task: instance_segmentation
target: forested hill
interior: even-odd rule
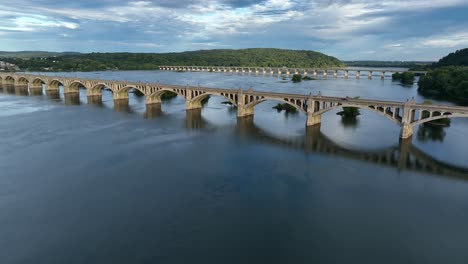
[[[73,55],[77,55],[81,53],[73,52],[56,52],[36,51],[15,51],[11,52],[7,51],[0,51],[0,58],[23,58],[25,59],[37,57],[49,57],[56,56]]]
[[[446,66],[468,66],[468,48],[458,50],[444,57],[437,62],[432,65],[433,68],[441,67]]]
[[[456,103],[468,106],[468,49],[462,49],[448,55],[439,60],[439,62],[432,64],[426,76],[421,77],[418,83],[418,90],[422,95],[433,97],[436,99],[442,99],[449,100]]]
[[[39,71],[43,70],[60,71],[77,71],[114,70],[148,70],[157,69],[161,66],[165,65],[178,66],[226,66],[287,67],[340,67],[344,65],[341,61],[334,57],[313,51],[299,50],[269,49],[256,48],[254,49],[226,50],[221,49],[217,50],[208,50],[192,51],[176,53],[101,53],[75,54],[51,57],[40,57],[24,59],[18,58],[14,59],[8,58],[9,62],[18,65],[22,70]]]

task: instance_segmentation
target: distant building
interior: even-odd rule
[[[19,67],[14,64],[9,63],[4,61],[0,61],[0,70],[4,71],[7,70],[19,70]]]

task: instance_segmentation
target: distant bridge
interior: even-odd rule
[[[430,105],[418,104],[414,101],[404,102],[334,97],[322,96],[320,93],[316,95],[309,95],[255,91],[251,89],[247,90],[223,89],[191,86],[168,85],[157,83],[149,83],[64,77],[0,73],[0,83],[4,85],[12,85],[26,89],[31,93],[36,93],[45,87],[46,93],[58,93],[61,85],[65,94],[79,94],[80,88],[84,88],[88,97],[93,101],[102,100],[102,89],[106,88],[112,91],[114,101],[118,101],[120,105],[124,103],[128,104],[130,90],[138,90],[146,96],[146,105],[161,104],[161,97],[164,93],[171,92],[175,93],[185,100],[187,110],[198,109],[202,106],[202,100],[211,95],[225,97],[233,106],[237,107],[237,116],[241,118],[253,115],[255,106],[268,100],[272,100],[288,104],[307,116],[306,126],[313,126],[321,123],[322,114],[343,107],[355,107],[372,111],[385,117],[401,127],[400,138],[410,138],[413,134],[413,127],[427,122],[445,118],[468,117],[468,107]]]
[[[407,71],[391,69],[361,68],[336,68],[332,67],[324,68],[299,68],[277,67],[237,67],[215,66],[160,66],[158,69],[168,71],[179,71],[183,72],[187,71],[196,72],[215,72],[251,74],[273,76],[280,76],[284,75],[288,76],[292,74],[300,74],[304,76],[312,75],[314,77],[321,77],[326,78],[331,75],[335,78],[341,77],[346,78],[353,77],[349,74],[354,73],[354,77],[358,79],[362,77],[361,73],[365,73],[370,80],[375,77],[379,77],[384,80],[388,73],[392,74],[397,72],[401,73]],[[408,71],[415,74],[424,75],[428,72],[425,71]]]

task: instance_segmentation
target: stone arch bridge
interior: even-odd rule
[[[445,118],[468,117],[468,107],[432,105],[419,104],[414,101],[403,102],[333,97],[318,95],[308,95],[284,93],[277,93],[251,90],[210,88],[197,86],[189,86],[169,85],[157,83],[149,83],[64,77],[37,75],[0,73],[0,83],[4,85],[11,85],[23,87],[32,91],[45,89],[47,93],[58,92],[62,86],[65,94],[79,93],[82,88],[86,89],[86,95],[94,100],[102,98],[102,89],[112,90],[114,101],[128,102],[129,91],[138,90],[146,96],[146,105],[160,104],[162,95],[167,92],[175,93],[186,101],[186,110],[201,109],[203,99],[212,95],[225,97],[233,106],[237,107],[237,116],[240,118],[254,115],[255,106],[263,102],[270,100],[288,104],[307,116],[306,126],[313,126],[321,123],[321,118],[324,113],[343,107],[356,107],[374,112],[388,119],[401,127],[400,138],[410,138],[413,134],[413,127],[427,122]]]
[[[389,74],[406,72],[403,70],[387,69],[365,68],[338,68],[334,67],[328,68],[297,68],[281,67],[246,67],[224,66],[160,66],[159,69],[164,71],[193,72],[219,72],[228,73],[251,74],[270,76],[278,76],[296,74],[300,74],[305,76],[310,75],[314,77],[321,77],[326,78],[329,76],[336,78],[340,77],[347,78],[355,77],[357,80],[363,76],[366,76],[370,79],[377,77],[380,77],[383,81]],[[425,75],[427,71],[408,71],[418,75]]]

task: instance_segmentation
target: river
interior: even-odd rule
[[[382,116],[364,109],[355,121],[343,120],[334,111],[324,114],[320,128],[305,129],[305,115],[279,113],[272,108],[277,102],[268,101],[257,106],[254,117],[237,121],[235,108],[222,104],[224,98],[213,96],[200,111],[186,112],[183,98],[163,102],[162,107],[146,109],[144,97],[130,96],[129,106],[114,105],[111,92],[103,91],[102,103],[88,103],[84,89],[78,97],[57,96],[31,95],[14,87],[2,86],[0,97],[0,263],[333,263],[468,263],[468,223],[468,119],[454,118],[448,128],[416,127],[412,142],[399,140],[400,128]],[[108,71],[81,73],[52,73],[52,75],[150,82],[222,88],[243,89],[335,96],[405,101],[414,97],[419,103],[427,99],[417,94],[417,88],[378,78],[321,79],[294,84],[277,77],[217,73],[145,71]],[[434,103],[451,104],[441,100]]]

